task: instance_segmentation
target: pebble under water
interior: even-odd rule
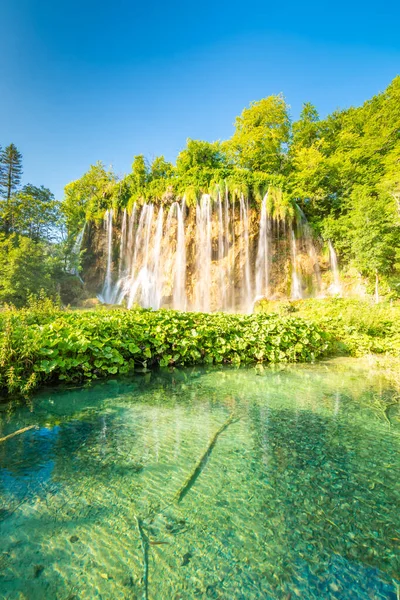
[[[0,438],[34,424],[33,428],[0,442],[0,599],[191,599],[201,598],[228,599],[399,599],[400,593],[400,417],[396,393],[382,376],[370,373],[367,366],[349,359],[309,365],[268,368],[198,368],[137,374],[129,379],[106,381],[82,388],[45,390],[26,405],[15,402],[0,405]]]

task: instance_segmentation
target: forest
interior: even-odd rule
[[[131,211],[134,204],[142,204],[149,200],[166,206],[182,196],[190,207],[203,192],[214,195],[225,186],[233,195],[244,194],[253,206],[259,206],[267,188],[275,190],[273,211],[286,214],[296,202],[305,214],[315,235],[333,242],[338,254],[341,270],[354,269],[370,284],[379,276],[382,296],[393,299],[400,296],[400,75],[385,90],[360,106],[336,111],[324,119],[320,118],[316,107],[306,101],[298,121],[292,121],[289,106],[282,95],[271,96],[252,103],[235,119],[233,136],[228,140],[212,142],[189,139],[173,165],[160,155],[150,162],[142,155],[135,155],[130,173],[121,178],[100,162],[91,166],[81,178],[66,185],[63,199],[58,201],[47,187],[23,183],[23,157],[12,142],[0,151],[0,304],[26,305],[31,294],[39,293],[60,298],[63,304],[76,305],[84,294],[73,254],[76,237],[87,220],[101,222],[107,209]]]

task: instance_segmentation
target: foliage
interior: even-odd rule
[[[282,315],[290,313],[314,323],[335,340],[336,344],[331,346],[332,352],[357,356],[361,356],[372,353],[381,354],[386,353],[400,357],[400,305],[386,303],[374,304],[366,300],[335,298],[331,299],[314,299],[283,303],[261,301],[257,304],[256,311],[263,313],[272,313],[277,312]]]
[[[94,165],[90,167],[89,171],[80,179],[70,183],[65,188],[65,195],[62,207],[67,223],[68,230],[76,234],[82,227],[86,219],[95,218],[101,218],[107,208],[111,207],[115,196],[119,192],[115,185],[116,181],[116,177],[111,171],[107,171],[104,165],[100,161]]]
[[[0,151],[0,195],[3,199],[1,207],[2,214],[0,223],[1,225],[0,229],[6,233],[10,231],[12,220],[12,213],[10,205],[12,195],[16,190],[21,180],[22,172],[22,156],[14,144],[10,144],[5,149]]]
[[[283,97],[279,95],[265,98],[257,102],[251,103],[250,107],[245,109],[236,119],[235,130],[233,137],[225,146],[226,150],[232,157],[234,161],[238,166],[257,171],[263,171],[269,173],[280,173],[285,163],[284,148],[289,141],[290,123],[287,106]]]
[[[6,393],[21,393],[26,395],[42,383],[53,381],[81,381],[98,377],[126,373],[138,367],[225,363],[311,361],[324,353],[328,347],[328,338],[318,327],[299,319],[281,318],[275,315],[231,315],[220,313],[211,314],[140,310],[126,311],[121,309],[113,310],[63,312],[52,305],[40,311],[7,309],[0,315],[1,342],[0,349],[0,387]]]
[[[0,195],[8,201],[13,193],[18,187],[20,183],[22,174],[22,155],[14,144],[9,144],[0,154],[0,163],[1,167],[0,172]]]
[[[57,241],[59,238],[59,229],[63,222],[60,206],[60,202],[56,201],[50,190],[42,186],[38,187],[28,184],[12,197],[7,206],[0,208],[0,215],[10,223],[10,228],[11,232],[28,237],[35,241]]]
[[[44,243],[35,241],[27,237],[13,235],[7,236],[0,234],[0,303],[12,303],[18,306],[24,306],[31,294],[42,288],[49,294],[56,293],[55,283],[52,277],[51,257],[49,253],[49,249]]]
[[[237,119],[234,134],[230,140],[213,142],[189,139],[177,158],[176,167],[159,156],[150,165],[142,154],[135,156],[131,172],[120,180],[100,163],[91,167],[81,179],[66,186],[64,208],[70,234],[76,236],[85,219],[100,219],[107,208],[128,208],[129,213],[135,205],[150,201],[168,204],[185,196],[187,205],[195,205],[202,193],[209,193],[214,198],[227,190],[233,202],[243,194],[251,205],[259,207],[263,196],[270,186],[272,190],[268,212],[279,219],[292,219],[298,203],[317,235],[331,241],[338,252],[342,268],[354,268],[373,281],[377,273],[382,282],[400,292],[400,77],[396,77],[384,92],[369,100],[361,107],[337,111],[320,121],[317,109],[309,102],[305,103],[299,119],[291,125],[287,106],[282,96],[271,96],[250,104]]]

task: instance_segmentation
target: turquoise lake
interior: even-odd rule
[[[0,443],[0,599],[144,599],[330,599],[400,599],[400,415],[396,392],[382,375],[371,371],[368,364],[347,358],[310,365],[263,368],[197,368],[136,374],[123,380],[109,380],[86,387],[46,389],[26,404],[15,401],[0,405],[0,438],[26,427],[34,427]]]

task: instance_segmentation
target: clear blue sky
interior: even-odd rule
[[[386,87],[394,76],[400,73],[400,3],[392,0],[371,3],[352,0],[331,2],[267,1],[202,0],[197,2],[113,0],[0,0],[0,144],[14,142],[24,155],[24,182],[47,185],[61,199],[64,184],[81,176],[93,162],[101,160],[121,174],[129,171],[133,156],[141,152],[150,158],[163,153],[172,162],[188,137],[213,140],[231,137],[235,117],[251,101],[282,91],[296,119],[303,101],[313,101],[323,117],[336,108],[359,104]]]

